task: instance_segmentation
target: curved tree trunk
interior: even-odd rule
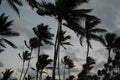
[[[30,60],[28,61],[28,65],[26,71],[24,75],[23,80],[25,79],[27,73],[30,66],[30,62],[32,54],[32,48],[31,51]]]
[[[22,75],[24,70],[24,67],[25,61],[23,61],[22,69],[19,80],[21,80]]]

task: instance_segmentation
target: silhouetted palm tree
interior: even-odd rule
[[[52,60],[53,59],[48,59],[49,56],[45,54],[43,54],[39,56],[38,61],[36,64],[36,69],[34,68],[31,69],[40,73],[40,80],[42,80],[42,74],[47,72],[43,71],[47,66],[49,64],[51,64]],[[36,77],[38,77],[37,75]]]
[[[31,37],[29,41],[29,46],[25,40],[24,42],[25,46],[29,49],[30,49],[30,55],[31,53],[30,58],[28,61],[28,63],[27,68],[24,75],[23,80],[26,78],[26,75],[30,66],[30,62],[33,57],[32,56],[33,47],[31,45],[30,47],[31,43],[30,43],[32,39]],[[29,75],[28,76],[29,78]]]
[[[31,53],[30,53],[26,50],[25,52],[24,50],[21,57],[20,53],[18,54],[20,58],[23,62],[21,74],[19,80],[21,80],[22,74],[23,74],[25,61],[27,61],[31,59]]]
[[[22,4],[21,0],[6,0],[6,1],[11,8],[20,16],[20,14],[18,9],[16,5],[21,6],[22,6]],[[0,6],[1,4],[3,0],[0,0]]]
[[[32,47],[33,46],[35,48],[39,47],[38,48],[38,57],[39,59],[40,51],[40,46],[43,46],[44,44],[48,44],[52,45],[53,43],[50,41],[52,40],[54,35],[52,33],[51,34],[49,30],[51,29],[47,27],[49,26],[47,25],[45,25],[42,23],[36,27],[33,28],[34,34],[35,32],[36,37],[32,38],[31,43],[30,41]],[[36,80],[37,80],[38,77],[36,75]],[[37,74],[38,76],[38,72],[36,72]],[[37,71],[38,71],[38,70],[37,69]]]
[[[105,35],[105,39],[103,41],[104,45],[108,51],[108,62],[112,61],[111,60],[111,56],[110,55],[111,51],[113,48],[114,43],[116,38],[116,34],[112,33],[108,33],[106,34]]]
[[[89,57],[88,58],[88,62],[87,63],[83,65],[83,69],[78,75],[78,80],[89,80],[90,76],[89,74],[88,76],[88,71],[89,73],[91,69],[92,70],[94,63],[95,65],[95,60],[93,58]]]
[[[8,80],[14,71],[10,69],[6,69],[6,71],[1,73],[3,74],[3,76],[2,80]]]
[[[67,65],[69,61],[69,57],[68,56],[64,56],[62,60],[61,58],[61,61],[64,65],[64,71],[63,80],[65,80],[65,69],[67,69]]]
[[[5,42],[14,48],[17,48],[13,43],[8,40],[4,38],[4,36],[7,37],[15,36],[19,36],[19,33],[12,31],[11,27],[13,24],[13,20],[9,21],[8,20],[8,16],[5,16],[5,13],[4,13],[0,15],[0,37],[1,35],[0,42],[0,46],[4,48],[6,48],[6,46],[2,43]],[[0,52],[4,50],[2,49],[0,49]]]
[[[68,22],[76,21],[80,18],[78,17],[82,17],[89,16],[85,14],[91,11],[91,9],[77,9],[79,8],[75,9],[77,8],[75,7],[79,7],[77,6],[83,4],[81,3],[86,3],[89,1],[87,0],[55,0],[55,3],[51,3],[43,0],[40,0],[43,2],[41,2],[37,11],[38,14],[43,16],[46,15],[51,16],[55,16],[58,21],[58,27],[56,37],[54,49],[55,49],[54,52],[54,58],[53,69],[54,67],[53,72],[53,77],[52,75],[53,80],[55,80],[55,71],[56,65],[58,54],[58,50],[60,46],[60,37],[62,30],[62,26],[63,20],[67,21]],[[74,27],[70,28],[72,27],[67,27],[69,28],[76,32],[77,32],[81,29],[77,29]],[[78,26],[77,28],[79,28]]]
[[[67,63],[69,76],[70,78],[70,68],[71,70],[74,66],[75,68],[75,66],[72,59],[69,58],[68,63]]]
[[[60,45],[65,49],[66,49],[65,45],[73,45],[68,41],[67,40],[71,39],[71,37],[72,36],[68,35],[65,36],[66,31],[64,31],[62,30],[60,37],[61,38]],[[58,70],[59,80],[60,78],[60,69],[59,60],[60,52],[60,48],[59,46],[58,55]]]
[[[100,22],[100,21],[97,17],[96,19],[94,18],[89,18],[89,17],[85,19],[85,27],[81,27],[81,30],[82,34],[80,38],[80,42],[82,45],[82,40],[84,36],[86,38],[87,48],[86,63],[88,59],[87,59],[89,55],[89,48],[92,48],[90,41],[90,40],[94,40],[101,41],[102,39],[100,38],[102,37],[97,34],[100,33],[106,32],[106,30],[101,28],[96,28],[96,24],[97,26]]]

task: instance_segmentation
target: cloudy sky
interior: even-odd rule
[[[38,24],[43,23],[50,26],[51,27],[51,31],[52,33],[56,33],[57,22],[56,21],[53,17],[48,17],[46,16],[42,17],[38,15],[25,3],[24,2],[24,7],[20,8],[20,12],[21,16],[20,19],[15,12],[6,4],[5,0],[3,0],[3,2],[1,6],[0,7],[0,14],[5,13],[9,16],[9,20],[15,20],[14,23],[13,27],[12,25],[13,30],[19,32],[20,34],[20,36],[19,37],[7,38],[9,39],[15,43],[18,47],[18,49],[12,49],[12,48],[8,46],[6,50],[4,52],[0,53],[0,72],[4,71],[4,69],[9,68],[11,68],[15,70],[16,71],[15,73],[16,77],[20,71],[22,61],[19,59],[18,54],[18,53],[22,53],[26,48],[24,45],[24,40],[29,41],[30,38],[34,36],[34,34],[32,30],[32,28],[37,26]],[[90,2],[89,3],[82,6],[84,8],[92,8],[93,10],[90,14],[94,15],[101,19],[102,22],[97,26],[108,30],[109,32],[113,32],[119,35],[120,33],[120,4],[119,6],[120,0],[90,0]],[[73,72],[80,72],[80,71],[82,68],[82,64],[86,63],[85,62],[86,50],[86,44],[84,44],[84,47],[81,47],[79,43],[78,39],[74,33],[68,29],[64,28],[66,31],[67,29],[67,34],[69,34],[72,36],[71,43],[75,46],[67,46],[67,50],[65,50],[61,48],[61,58],[66,55],[68,55],[73,59],[76,66]],[[101,44],[97,42],[92,41],[93,50],[90,50],[90,56],[92,56],[96,61],[95,68],[94,66],[93,72],[96,72],[97,69],[103,67],[101,66],[105,63],[107,55],[107,52]],[[45,45],[47,46],[42,47],[42,49],[41,53],[44,54],[49,54],[51,59],[52,57],[53,59],[53,46]],[[36,61],[35,57],[32,61],[31,66],[34,66]],[[36,52],[35,50],[33,56],[36,57]]]

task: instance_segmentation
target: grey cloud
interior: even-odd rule
[[[64,52],[66,56],[68,56],[72,59],[74,60],[72,61],[79,61],[79,60],[76,54],[75,55],[76,51],[74,49],[70,48],[66,49],[68,50],[63,50],[63,52]]]
[[[103,68],[103,65],[107,62],[104,61],[100,61],[102,62],[96,63],[94,66],[95,71],[96,70],[100,68]]]
[[[108,31],[115,32],[115,30],[119,29],[117,24],[116,23],[117,19],[120,15],[120,7],[119,9],[120,5],[119,7],[120,0],[113,0],[115,1],[111,0],[91,0],[89,4],[90,5],[92,5],[90,6],[94,9],[93,10],[92,14],[97,16],[98,17],[102,20],[102,22],[100,26],[101,27],[102,27],[108,30]]]
[[[1,61],[0,63],[0,67],[4,67],[4,65]]]

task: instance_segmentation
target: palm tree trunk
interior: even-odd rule
[[[66,66],[64,64],[64,71],[63,80],[65,80],[65,68]]]
[[[109,48],[108,51],[108,63],[111,56],[110,55],[111,50]]]
[[[22,75],[24,70],[24,67],[25,61],[23,61],[22,69],[19,80],[21,80]]]
[[[39,58],[40,52],[40,45],[38,48],[38,54],[37,63]],[[38,80],[39,76],[38,78],[38,72],[39,70],[37,68],[36,73],[36,80]]]
[[[89,51],[89,40],[87,39],[86,43],[87,41],[87,52],[86,59],[86,63],[88,63],[88,59]]]
[[[41,69],[40,74],[39,80],[42,80],[42,73],[43,71]]]
[[[59,66],[60,60],[59,61],[60,57],[60,48],[59,46],[58,55],[58,72],[59,80],[61,80],[60,75],[60,64]]]
[[[30,58],[28,62],[28,65],[25,73],[23,79],[24,80],[27,73],[30,66],[30,63],[32,54],[32,50],[31,48],[31,53]]]
[[[68,68],[68,75],[70,79],[70,68]]]
[[[55,72],[56,66],[57,58],[59,51],[58,53],[60,46],[60,38],[62,27],[62,19],[60,22],[59,20],[57,33],[55,44],[54,50],[55,48],[54,52],[54,56],[53,69],[53,75],[52,76],[53,80],[55,80]]]

